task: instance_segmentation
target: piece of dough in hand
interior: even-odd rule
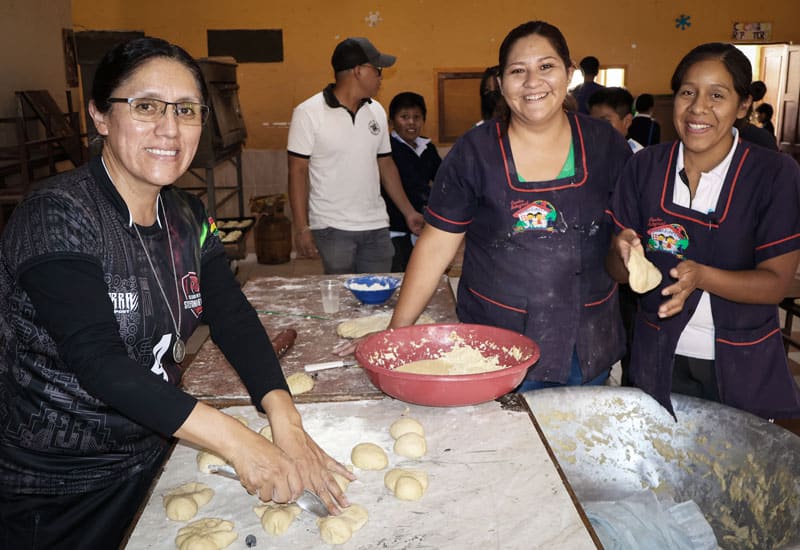
[[[351,538],[353,533],[361,529],[368,519],[368,513],[365,508],[357,504],[352,504],[348,507],[338,516],[329,516],[318,520],[321,538],[328,544],[342,544],[346,542]]]
[[[175,540],[176,546],[179,550],[220,550],[230,545],[233,541],[237,539],[238,535],[233,529],[233,522],[216,518],[205,518],[193,522],[183,527],[179,530]]]
[[[351,460],[353,465],[363,470],[383,470],[388,464],[388,457],[385,451],[380,447],[373,443],[359,443],[351,450]]]
[[[281,535],[287,530],[294,520],[302,511],[298,505],[294,504],[283,504],[269,503],[254,507],[254,512],[260,517],[262,526],[267,533],[274,535]]]
[[[208,503],[214,495],[214,491],[205,484],[197,482],[190,482],[168,492],[163,498],[163,503],[165,507],[166,516],[171,520],[176,521],[187,521],[195,516],[199,508]]]
[[[662,277],[661,273],[657,267],[645,257],[641,248],[632,248],[630,253],[628,265],[630,288],[635,292],[642,294],[647,292],[655,288],[661,283]]]
[[[286,378],[287,383],[291,394],[296,395],[310,391],[314,386],[314,381],[312,377],[303,372],[299,372],[293,374]]]

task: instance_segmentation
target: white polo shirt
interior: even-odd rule
[[[312,229],[333,228],[354,231],[379,229],[390,225],[385,203],[380,192],[380,176],[377,161],[377,157],[391,155],[387,117],[384,108],[375,100],[366,100],[358,109],[354,117],[346,108],[339,106],[331,91],[326,102],[326,93],[332,86],[310,98],[294,108],[288,138],[288,153],[309,160],[309,224]]]

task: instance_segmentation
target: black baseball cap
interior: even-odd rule
[[[388,54],[381,54],[368,39],[361,37],[352,37],[344,40],[337,45],[333,53],[331,60],[334,71],[338,72],[350,69],[363,64],[371,64],[377,67],[383,68],[392,66],[396,62],[396,57]]]

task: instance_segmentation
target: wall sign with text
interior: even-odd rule
[[[736,41],[752,41],[767,42],[772,40],[772,26],[771,22],[735,22],[733,25],[732,39]]]

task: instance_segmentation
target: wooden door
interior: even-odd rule
[[[762,79],[767,87],[767,93],[764,100],[773,105],[775,113],[774,120],[777,138],[780,150],[791,155],[800,162],[800,45],[775,45],[764,47],[763,52],[763,72]]]

